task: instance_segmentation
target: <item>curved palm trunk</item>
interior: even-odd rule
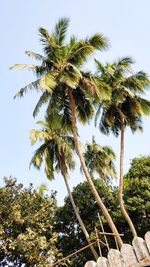
[[[123,243],[121,237],[120,237],[116,227],[107,209],[101,199],[90,176],[87,169],[84,158],[81,151],[78,140],[76,125],[76,117],[75,104],[71,89],[68,89],[68,94],[69,100],[72,116],[72,127],[74,138],[75,145],[76,151],[79,157],[83,171],[89,185],[90,189],[98,204],[109,225],[112,231],[116,236],[117,241],[119,245],[119,247],[121,247]]]
[[[123,176],[124,160],[124,118],[121,117],[121,122],[122,120],[121,127],[121,132],[120,149],[120,175],[119,188],[118,199],[120,207],[122,214],[126,220],[129,225],[129,226],[134,237],[137,236],[137,233],[135,228],[124,206],[123,199]]]
[[[71,203],[77,219],[80,225],[82,230],[89,245],[90,245],[90,237],[82,220],[80,216],[77,208],[72,195],[66,176],[62,176],[64,177],[64,179],[67,189],[70,200]],[[95,259],[96,260],[97,260],[99,256],[98,255],[93,245],[91,245],[90,248],[92,252]]]

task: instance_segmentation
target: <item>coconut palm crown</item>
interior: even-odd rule
[[[44,120],[46,121],[41,121],[37,123],[43,127],[41,130],[36,130],[34,129],[30,131],[30,139],[32,144],[36,143],[38,141],[43,142],[35,152],[34,155],[31,160],[30,165],[31,166],[32,165],[38,169],[40,169],[43,162],[45,167],[45,172],[47,176],[47,178],[51,180],[54,179],[54,171],[61,172],[63,176],[67,177],[68,171],[68,169],[73,170],[75,166],[75,162],[73,157],[74,141],[72,136],[66,133],[65,133],[60,129],[53,129],[48,119]]]
[[[109,100],[108,99],[100,102],[97,111],[95,120],[96,124],[100,115],[99,126],[102,133],[109,134],[111,130],[117,137],[121,128],[122,120],[123,118],[124,127],[129,126],[133,133],[138,129],[142,131],[142,115],[149,115],[150,111],[150,101],[141,97],[145,93],[145,89],[149,88],[150,82],[148,75],[145,72],[141,71],[134,73],[132,69],[133,60],[129,57],[124,57],[115,62],[111,64],[106,64],[104,67],[99,61],[95,60],[97,65],[98,75],[108,84],[111,89],[111,96]]]
[[[37,65],[33,64],[16,64],[11,68],[15,69],[22,68],[27,68],[35,73],[37,79],[19,90],[15,97],[22,97],[29,90],[34,89],[41,92],[41,96],[34,110],[33,115],[36,116],[43,104],[47,103],[47,110],[52,122],[60,124],[64,127],[71,128],[71,115],[68,96],[68,88],[71,88],[73,96],[75,101],[78,118],[83,122],[86,122],[88,118],[93,115],[93,109],[90,97],[91,94],[95,96],[99,94],[99,90],[101,89],[101,94],[105,93],[102,86],[90,72],[84,73],[82,67],[90,56],[97,50],[102,50],[107,48],[108,42],[106,38],[101,34],[97,33],[88,38],[78,40],[78,39],[71,35],[69,42],[66,42],[66,36],[69,23],[69,19],[65,18],[61,18],[56,24],[51,35],[45,28],[39,28],[40,40],[43,47],[44,56],[30,51],[26,51],[27,55],[37,60],[40,64]]]
[[[103,179],[108,182],[109,181],[113,178],[116,178],[117,175],[116,172],[114,161],[116,158],[115,152],[113,151],[111,147],[107,146],[102,146],[96,143],[94,136],[92,139],[92,143],[87,143],[85,147],[85,149],[84,156],[87,167],[91,176],[92,176],[95,171],[98,174],[99,178]]]

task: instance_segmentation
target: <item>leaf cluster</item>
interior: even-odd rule
[[[56,258],[60,256],[56,246],[57,240],[57,235],[54,229],[54,224],[56,209],[56,203],[54,195],[48,196],[40,195],[37,191],[33,189],[32,185],[28,188],[24,188],[22,184],[17,184],[16,179],[12,178],[5,178],[5,183],[4,187],[0,188],[0,258],[1,266],[12,266],[11,263],[13,263],[13,266],[22,266],[23,263],[25,267],[26,266],[40,266],[38,267],[47,266],[51,262],[55,261]]]

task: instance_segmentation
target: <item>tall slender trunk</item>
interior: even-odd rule
[[[137,236],[137,233],[135,228],[124,206],[123,199],[123,180],[124,164],[124,119],[120,113],[121,121],[121,126],[120,143],[120,175],[119,188],[118,199],[120,207],[122,214],[129,225],[129,226],[134,237]]]
[[[123,243],[121,237],[120,237],[116,227],[107,209],[101,199],[90,176],[87,169],[84,158],[81,151],[78,140],[77,130],[76,125],[76,111],[75,104],[71,89],[68,89],[68,94],[69,100],[72,116],[72,127],[74,138],[75,145],[76,151],[79,157],[84,174],[88,182],[90,189],[98,204],[110,227],[113,233],[116,234],[116,238],[120,247],[121,247]]]
[[[75,203],[73,197],[69,186],[68,181],[65,175],[63,175],[64,179],[67,189],[70,200],[71,203],[75,214],[78,221],[80,225],[86,239],[89,245],[90,245],[91,241],[90,243],[90,237],[86,228],[81,218]],[[93,245],[91,245],[90,248],[92,252],[95,259],[96,260],[97,260],[99,256],[98,255]]]

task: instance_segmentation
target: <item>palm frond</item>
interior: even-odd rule
[[[73,34],[70,38],[68,48],[70,52],[71,50],[74,46],[77,41],[77,39]]]
[[[37,117],[36,116],[39,112],[41,107],[48,102],[49,98],[50,95],[48,91],[47,91],[43,92],[43,93],[37,103],[34,109],[33,113],[33,117]]]
[[[142,71],[138,71],[135,75],[135,76],[142,84],[145,88],[148,88],[146,87],[150,85],[150,80],[149,76],[146,72]]]
[[[45,59],[45,57],[38,53],[36,53],[32,51],[27,50],[26,52],[25,50],[26,55],[28,55],[28,56],[33,58],[39,61],[44,61]]]
[[[143,72],[140,71],[133,75],[126,78],[124,82],[124,84],[125,86],[130,88],[130,90],[131,90],[138,93],[138,92],[140,93],[144,93],[145,89],[150,85],[150,81],[147,74]]]
[[[37,79],[36,81],[30,83],[24,87],[20,89],[14,97],[14,98],[19,97],[25,96],[23,95],[29,90],[39,90],[41,91],[45,89],[46,90],[50,93],[54,88],[55,88],[56,84],[54,77],[50,74],[49,73],[44,75],[43,75],[41,79]]]
[[[143,127],[142,116],[136,116],[131,120],[129,125],[133,134],[138,130],[141,132],[143,131]]]
[[[51,61],[56,62],[56,60],[58,60],[61,54],[61,46],[58,45],[55,40],[55,37],[49,33],[46,29],[41,27],[40,29],[39,27],[40,38],[41,36],[40,40],[43,45],[45,54],[46,54]]]
[[[126,56],[128,57],[123,57],[117,60],[119,61],[116,62],[117,68],[118,70],[118,68],[124,71],[129,71],[130,73],[131,69],[131,65],[134,64],[134,60],[130,57]]]
[[[45,73],[47,74],[43,75],[39,81],[39,87],[42,89],[44,89],[48,91],[49,92],[50,92],[55,88],[57,83],[56,82],[55,78],[49,73]]]
[[[32,144],[34,144],[38,141],[36,140],[42,141],[49,140],[50,138],[49,134],[46,132],[42,130],[38,130],[32,129],[30,132],[29,136],[31,143]]]
[[[34,64],[15,64],[9,68],[11,69],[9,70],[18,70],[21,69],[19,70],[23,69],[34,70],[35,71],[38,66]]]
[[[29,169],[31,166],[32,164],[35,168],[40,169],[41,165],[42,165],[44,153],[46,146],[46,144],[42,144],[35,152],[33,157],[32,158],[30,162]]]
[[[68,131],[72,131],[72,116],[70,108],[69,100],[65,97],[65,96],[64,94],[62,101],[62,103],[60,107],[61,108],[61,112],[60,117],[61,115],[61,120],[60,124],[64,130]]]
[[[45,162],[45,172],[47,176],[48,179],[50,180],[54,179],[54,170],[53,163],[53,159],[50,155],[50,152],[47,147],[44,152]]]
[[[109,180],[111,178],[116,178],[116,171],[114,163],[115,157],[115,153],[112,149],[111,147],[104,146],[104,147],[97,144],[94,138],[93,136],[92,141],[92,143],[87,143],[86,146],[84,154],[85,161],[88,169],[92,177],[95,171],[99,176],[101,178],[105,180]]]
[[[118,99],[122,100],[122,101],[127,97],[131,98],[132,100],[135,96],[134,91],[130,90],[129,87],[128,85],[128,87],[123,85],[120,85],[120,87],[117,93],[117,89],[116,92],[116,99],[117,101],[117,96],[118,94]]]
[[[55,27],[54,31],[54,35],[56,40],[56,42],[58,45],[62,45],[64,42],[66,36],[66,32],[68,28],[69,24],[69,18],[60,18],[56,24]]]
[[[66,64],[62,72],[60,81],[68,86],[73,89],[74,88],[78,85],[79,81],[82,77],[82,76],[79,70],[73,65],[69,63],[67,64]]]
[[[98,33],[97,33],[95,34],[89,38],[87,39],[87,43],[89,43],[94,49],[99,50],[103,50],[108,48],[109,46],[109,42],[107,38],[103,36],[105,35]]]
[[[144,88],[142,84],[139,79],[137,79],[135,75],[133,75],[128,77],[127,77],[123,83],[126,88],[128,88],[126,87],[130,88],[130,91],[143,93],[144,92]]]
[[[108,124],[105,119],[105,113],[103,110],[101,117],[101,121],[100,119],[99,123],[98,127],[99,125],[99,130],[100,130],[102,134],[108,135],[110,133],[110,129]]]
[[[60,87],[55,88],[55,89],[52,93],[51,97],[48,104],[47,111],[46,111],[48,115],[49,119],[50,122],[52,127],[57,128],[60,126],[65,130],[70,130],[72,127],[72,120],[69,102],[68,98],[66,96],[65,91],[65,87],[62,83],[60,86]]]
[[[103,79],[96,77],[95,80],[97,87],[98,92],[97,94],[97,98],[95,98],[95,103],[99,102],[99,103],[101,102],[108,101],[110,100],[112,91],[111,88],[108,83],[103,80]]]
[[[49,126],[47,118],[43,121],[41,121],[41,120],[36,122],[36,124],[43,126],[44,129],[45,126],[45,128],[49,133]],[[45,130],[43,130],[43,131],[44,131]]]
[[[79,40],[78,42],[74,36],[70,39],[70,49],[68,58],[68,62],[78,66],[78,65],[82,65],[83,62],[87,60],[87,59],[94,51],[98,50],[102,50],[107,48],[108,46],[108,40],[101,34],[97,33],[95,34],[89,38],[84,39],[86,40]]]
[[[76,41],[72,47],[71,47],[69,52],[68,59],[67,61],[76,66],[81,66],[88,58],[94,51],[95,50],[96,50],[91,44],[84,40],[79,40],[81,41]]]
[[[97,85],[97,81],[94,76],[93,78],[92,75],[90,75],[88,76],[83,74],[82,80],[81,78],[80,81],[80,85],[83,89],[84,90],[86,91],[84,92],[90,93],[88,94],[92,96],[90,97],[96,97],[96,99],[99,95],[99,91],[97,86],[98,84]]]
[[[40,35],[41,39],[40,37],[41,42],[45,45],[52,45],[53,40],[52,36],[47,29],[46,29],[42,27],[40,27],[38,31],[39,31]]]
[[[137,97],[137,101],[138,101],[141,107],[141,115],[150,115],[150,101],[146,99],[139,97]]]
[[[28,90],[32,91],[30,90],[38,90],[39,88],[39,83],[40,79],[38,79],[35,81],[30,83],[24,87],[19,90],[14,97],[14,98],[19,97],[25,96],[24,95]]]
[[[77,113],[77,116],[81,123],[86,123],[91,117],[92,119],[93,113],[94,115],[94,110],[91,99],[86,93],[87,92],[84,92],[82,88],[78,88],[75,90],[73,90],[73,96],[75,101]]]
[[[105,68],[103,64],[99,61],[96,59],[94,59],[94,60],[96,64],[96,68],[98,73],[103,74],[105,70]]]

